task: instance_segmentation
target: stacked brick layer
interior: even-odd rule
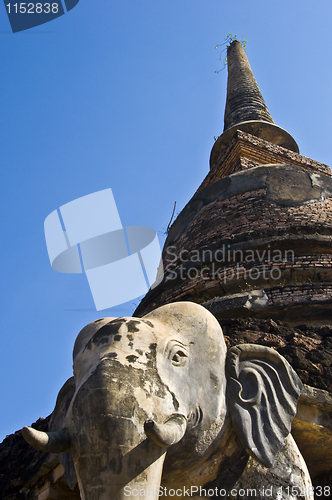
[[[197,193],[173,225],[165,245],[163,258],[165,271],[164,282],[147,295],[135,313],[141,315],[165,303],[180,300],[189,300],[204,304],[219,318],[234,315],[286,319],[294,323],[300,322],[302,313],[312,321],[318,322],[331,316],[332,300],[332,179],[324,174],[311,173],[301,168],[287,165],[254,168],[220,180]]]
[[[241,43],[235,40],[228,48],[227,53],[228,71],[227,96],[224,120],[224,130],[225,130],[241,122],[252,120],[256,120],[274,123],[265,103],[260,91]]]
[[[276,164],[288,164],[302,167],[310,171],[317,171],[327,175],[331,175],[330,167],[307,157],[278,145],[257,137],[241,130],[236,130],[233,136],[226,147],[221,152],[212,150],[210,162],[211,166],[210,171],[199,188],[200,190],[224,176],[230,175],[236,172],[261,165]]]

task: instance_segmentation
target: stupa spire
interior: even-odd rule
[[[227,48],[228,77],[227,90],[227,96],[224,120],[224,131],[240,123],[250,121],[259,121],[268,122],[274,124],[273,120],[266,105],[252,71],[244,49],[241,42],[235,41]]]
[[[224,130],[215,143],[211,151],[210,166],[212,170],[218,162],[224,150],[230,143],[237,130],[243,131],[266,141],[297,153],[299,153],[299,149],[297,144],[291,135],[285,130],[275,124],[266,105],[258,86],[241,42],[235,39],[230,45],[227,50],[228,81],[227,88],[227,95],[224,119]]]

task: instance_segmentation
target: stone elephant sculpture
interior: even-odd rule
[[[247,344],[237,346],[227,351],[221,328],[214,316],[201,306],[190,302],[180,302],[163,306],[141,318],[105,318],[90,323],[79,334],[74,345],[73,360],[74,376],[61,388],[51,422],[51,432],[45,433],[26,427],[23,431],[24,438],[39,450],[59,453],[69,484],[73,488],[77,477],[82,500],[120,500],[139,496],[188,498],[195,497],[227,496],[230,489],[242,485],[241,477],[248,477],[248,468],[261,479],[270,468],[271,474],[265,479],[266,487],[274,482],[276,488],[295,486],[304,491],[310,486],[310,478],[295,443],[289,434],[302,384],[294,371],[283,357],[270,348]],[[274,491],[268,498],[285,498],[285,492]],[[256,498],[265,498],[264,490],[256,494]]]

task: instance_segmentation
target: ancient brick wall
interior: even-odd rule
[[[259,320],[251,318],[233,319],[220,320],[228,348],[243,343],[251,343],[263,345],[270,347],[276,350],[285,357],[296,370],[303,383],[315,387],[332,392],[332,326],[328,325],[316,326],[303,324],[293,327],[287,323],[279,320],[263,319]]]
[[[199,188],[199,190],[221,178],[239,171],[261,165],[276,164],[288,164],[301,167],[311,171],[317,171],[328,175],[332,174],[330,168],[326,165],[304,156],[300,154],[237,129],[227,146],[219,155],[215,153],[210,156],[211,169]]]
[[[143,314],[165,303],[177,300],[189,300],[203,304],[219,318],[236,314],[287,320],[296,323],[306,313],[310,320],[318,321],[324,308],[324,318],[331,315],[332,299],[331,291],[332,283],[332,179],[322,174],[310,173],[293,166],[277,166],[273,167],[260,167],[222,179],[220,193],[216,188],[217,183],[196,195],[180,215],[166,242],[163,255],[165,271],[165,281],[147,296],[136,312]],[[246,292],[261,291],[263,298],[254,311],[246,306],[248,299]],[[206,193],[207,189],[214,190],[210,200]],[[205,207],[202,201],[203,196],[206,201]]]

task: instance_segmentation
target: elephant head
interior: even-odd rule
[[[228,355],[220,326],[214,316],[201,306],[190,302],[167,304],[141,318],[105,318],[89,324],[79,333],[74,346],[74,375],[60,391],[50,426],[55,432],[44,433],[25,427],[23,434],[27,441],[40,450],[60,453],[70,483],[74,484],[74,475],[71,466],[73,460],[82,498],[86,500],[118,500],[130,497],[134,487],[144,491],[152,490],[157,491],[162,479],[163,469],[172,473],[173,482],[186,470],[186,480],[190,482],[199,476],[200,484],[208,482],[220,469],[227,446],[234,449],[234,442],[265,466],[270,467],[290,431],[291,421],[296,411],[296,403],[301,390],[301,382],[286,360],[272,349],[254,345],[241,345],[230,350]],[[209,457],[214,457],[212,467]]]

